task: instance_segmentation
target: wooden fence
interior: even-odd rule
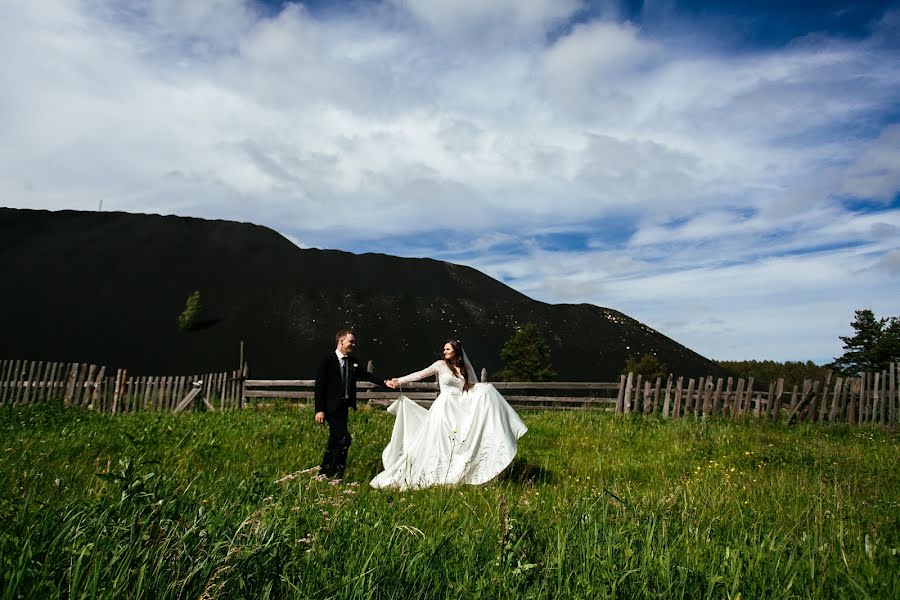
[[[900,406],[897,363],[891,363],[887,370],[850,377],[833,377],[829,371],[824,381],[807,380],[787,391],[783,378],[771,383],[766,390],[755,390],[754,379],[701,377],[687,379],[671,375],[650,381],[632,373],[621,376],[619,383],[589,382],[499,382],[493,384],[513,406],[520,409],[563,410],[600,409],[622,414],[660,415],[671,419],[705,416],[733,418],[779,419],[785,417],[788,423],[800,421],[896,425]],[[131,413],[143,410],[180,412],[194,406],[214,410],[243,408],[248,400],[252,402],[268,398],[311,399],[314,393],[314,380],[260,380],[247,378],[247,369],[190,376],[130,376],[124,368],[113,373],[105,367],[81,363],[4,360],[0,362],[0,404],[29,404],[61,400],[65,406],[82,406],[105,413]],[[383,391],[364,381],[359,386],[358,398],[374,406],[387,406],[399,395],[400,390]],[[437,382],[420,382],[403,385],[402,393],[428,408],[438,392]],[[487,373],[482,371],[482,381],[487,381]]]
[[[550,410],[595,409],[614,410],[618,383],[554,382],[498,382],[493,384],[504,396],[510,404],[518,408]],[[404,384],[401,390],[379,390],[369,382],[359,382],[357,398],[372,406],[385,407],[394,401],[401,393],[426,408],[430,406],[438,392],[438,383],[420,382]],[[245,383],[244,398],[249,401],[270,398],[281,398],[311,400],[314,394],[314,380],[259,380],[247,379]]]
[[[660,377],[650,382],[631,372],[617,383],[551,382],[498,382],[493,384],[511,405],[519,409],[562,410],[596,409],[613,411],[618,415],[633,413],[676,419],[691,416],[713,416],[729,418],[785,419],[790,423],[799,421],[820,422],[874,423],[895,426],[900,408],[897,381],[897,364],[891,363],[888,369],[879,373],[865,373],[855,377],[832,377],[830,371],[824,381],[809,380],[787,392],[783,379],[772,382],[766,390],[755,390],[754,379],[701,377],[697,379],[669,376],[664,383]],[[257,380],[247,379],[242,396],[249,401],[270,398],[312,399],[315,380]],[[374,406],[388,406],[402,390],[376,391],[372,384],[360,382],[358,398]],[[421,382],[403,385],[402,393],[427,408],[436,396],[438,384]],[[483,370],[482,382],[488,378]]]
[[[814,422],[845,422],[852,425],[870,423],[895,426],[900,408],[900,396],[897,379],[898,371],[896,363],[891,363],[888,369],[875,373],[865,373],[851,377],[834,377],[829,371],[824,381],[807,380],[787,391],[783,379],[770,383],[767,391],[754,389],[754,378],[745,379],[702,377],[695,380],[669,375],[664,385],[660,377],[651,382],[631,373],[621,377],[618,397],[616,401],[616,415],[637,412],[644,415],[659,414],[666,418],[679,418],[705,415],[735,418],[779,419],[784,415],[789,423],[801,421]]]
[[[83,406],[100,412],[117,413],[132,413],[145,410],[171,411],[176,413],[195,405],[203,405],[209,410],[224,410],[243,407],[242,389],[245,377],[242,370],[186,376],[132,376],[124,369],[117,369],[114,374],[108,367],[89,364],[15,360],[2,360],[0,364],[0,404],[29,404],[62,401],[65,406]]]

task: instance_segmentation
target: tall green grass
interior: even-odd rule
[[[580,412],[522,414],[530,429],[510,470],[488,486],[398,492],[369,490],[367,482],[380,468],[380,453],[390,434],[393,418],[382,411],[361,411],[350,418],[354,440],[344,484],[337,486],[300,476],[278,483],[280,478],[318,463],[328,432],[314,424],[310,409],[285,406],[226,413],[102,415],[75,409],[0,406],[0,576],[1,598],[410,598],[556,598],[865,598],[900,598],[900,447],[894,434],[880,429],[692,420],[672,422]]]

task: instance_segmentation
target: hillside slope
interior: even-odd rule
[[[184,374],[236,368],[243,339],[252,376],[266,378],[311,377],[318,358],[332,349],[334,331],[347,325],[356,330],[361,359],[373,358],[380,374],[399,375],[430,365],[443,341],[450,336],[461,338],[478,369],[499,370],[499,351],[518,325],[534,320],[550,342],[555,370],[563,380],[616,380],[627,356],[655,352],[674,372],[690,376],[716,373],[716,366],[705,358],[620,312],[591,305],[551,305],[533,300],[474,269],[440,261],[300,248],[273,230],[252,224],[179,217],[105,212],[47,211],[0,208],[0,274],[4,282],[0,303],[0,358],[91,362],[129,369],[133,374]],[[204,307],[199,328],[189,332],[179,332],[176,322],[188,295],[199,289]]]

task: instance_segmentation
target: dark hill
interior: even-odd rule
[[[499,351],[518,326],[534,320],[551,343],[554,367],[563,380],[616,380],[627,355],[655,352],[679,375],[704,375],[716,372],[716,366],[696,353],[617,311],[590,305],[553,305],[537,302],[471,268],[429,259],[407,259],[378,254],[357,255],[333,250],[301,249],[273,230],[250,224],[169,216],[63,211],[0,209],[0,276],[4,282],[0,303],[0,358],[90,362],[128,369],[134,374],[184,374],[237,368],[241,339],[254,378],[311,378],[316,360],[334,347],[333,333],[344,325],[354,328],[360,341],[358,351],[362,359],[374,358],[380,374],[399,375],[424,367],[436,358],[439,346],[449,335],[462,339],[477,368],[500,369]],[[204,309],[196,329],[179,332],[176,321],[192,291],[199,289]]]

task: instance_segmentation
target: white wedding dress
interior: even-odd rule
[[[464,379],[455,375],[443,360],[438,360],[428,368],[400,378],[402,384],[438,374],[440,393],[428,410],[402,395],[388,409],[396,418],[391,439],[382,454],[384,469],[370,483],[371,487],[404,489],[457,484],[483,484],[495,478],[512,462],[517,450],[517,440],[526,433],[527,427],[494,386],[486,383],[477,383],[468,390],[464,390]],[[474,371],[468,366],[472,380]]]

